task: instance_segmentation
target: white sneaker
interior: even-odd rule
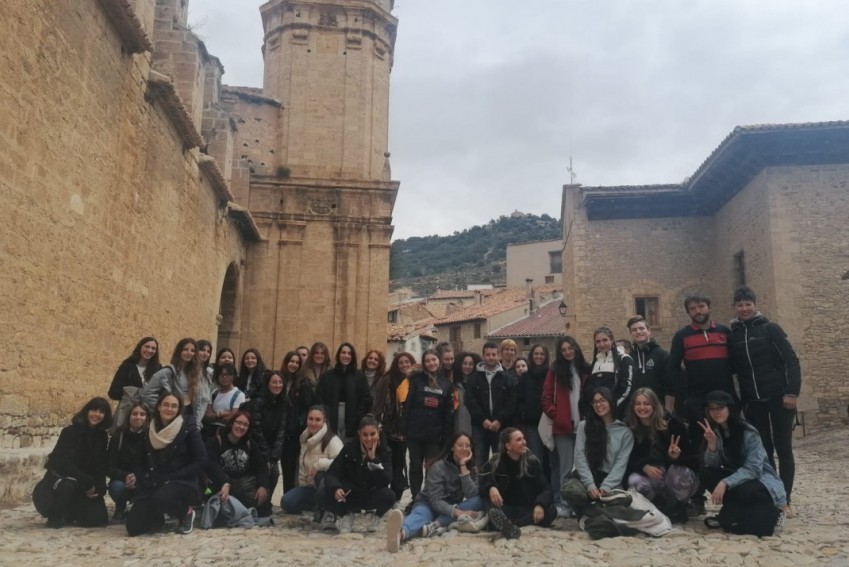
[[[354,519],[353,514],[350,513],[337,519],[337,528],[340,534],[351,533],[353,529],[353,525]]]
[[[367,532],[372,533],[376,533],[379,529],[380,519],[375,512],[369,512],[365,514],[366,524],[366,528]]]
[[[392,509],[387,514],[386,536],[387,542],[387,551],[393,553],[397,552],[399,550],[401,541],[401,530],[404,517],[401,511],[402,510]]]

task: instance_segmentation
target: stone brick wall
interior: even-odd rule
[[[115,369],[141,336],[153,333],[160,341],[163,359],[168,359],[175,342],[184,336],[215,338],[221,287],[227,266],[244,258],[243,242],[209,185],[198,175],[198,150],[187,151],[159,103],[144,101],[150,55],[127,56],[98,2],[71,3],[35,0],[4,5],[3,32],[0,36],[0,137],[4,149],[0,154],[0,261],[4,274],[0,281],[0,343],[5,346],[0,369],[0,418],[0,447],[43,446],[88,398],[105,393]]]

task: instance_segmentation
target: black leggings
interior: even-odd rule
[[[297,482],[300,454],[300,442],[299,437],[291,437],[287,436],[283,445],[281,464],[283,479],[283,485],[284,493],[290,490],[296,486]]]
[[[128,535],[137,536],[161,528],[164,524],[164,513],[181,521],[185,518],[190,506],[199,505],[200,499],[197,490],[185,484],[176,482],[166,484],[148,495],[142,496],[134,501],[133,505],[127,517],[126,524]]]
[[[103,496],[92,498],[87,497],[78,487],[77,483],[71,480],[61,480],[53,491],[53,503],[48,514],[48,520],[53,523],[75,523],[81,526],[88,527],[102,526],[108,524],[108,515]]]
[[[557,517],[557,512],[555,506],[551,505],[544,509],[544,516],[539,525],[534,523],[533,518],[534,506],[529,507],[525,506],[513,506],[505,504],[501,509],[515,525],[521,527],[526,526],[537,525],[543,527],[547,527],[551,525]]]
[[[440,445],[437,443],[431,443],[412,440],[408,440],[407,445],[410,460],[409,469],[409,481],[411,493],[413,500],[421,490],[424,479],[424,465],[426,460],[432,459],[438,456],[440,451]]]
[[[395,495],[391,489],[384,487],[369,491],[354,489],[348,494],[344,502],[338,502],[335,497],[335,490],[328,489],[325,484],[316,494],[316,501],[319,508],[341,517],[353,512],[368,511],[375,511],[377,516],[381,517],[395,504]]]
[[[786,409],[783,405],[783,397],[780,396],[769,400],[747,403],[745,407],[745,417],[759,432],[770,463],[778,471],[785,488],[788,503],[790,503],[795,474],[795,461],[792,448],[792,432],[795,419],[795,410]],[[774,453],[778,455],[779,467],[776,467]]]
[[[397,440],[390,437],[386,440],[391,451],[392,457],[393,477],[390,485],[391,489],[395,495],[396,501],[400,500],[406,488],[408,488],[407,473],[407,464],[406,459],[407,451],[406,442]]]
[[[773,503],[773,498],[765,486],[758,480],[749,480],[733,488],[727,489],[723,498],[723,504],[733,501],[743,505],[751,505],[766,501]],[[716,485],[735,471],[726,468],[708,467],[703,469],[700,475],[701,481],[705,489],[712,492],[716,487]]]

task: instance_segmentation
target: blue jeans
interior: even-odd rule
[[[108,493],[117,507],[121,508],[125,507],[127,502],[133,498],[136,494],[135,490],[127,489],[123,480],[119,480],[111,480],[108,485]]]
[[[439,523],[441,527],[447,527],[455,521],[455,518],[447,515],[437,515],[427,502],[419,502],[414,505],[410,513],[404,520],[402,529],[406,539],[411,539],[420,535],[423,526],[435,520]],[[465,511],[482,511],[484,507],[480,496],[474,496],[457,505],[457,509]]]
[[[314,510],[316,490],[313,486],[299,486],[290,489],[283,494],[280,505],[284,512],[288,514],[300,514],[300,513]]]

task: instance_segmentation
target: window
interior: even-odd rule
[[[398,317],[398,310],[393,310],[388,312],[388,323],[397,323]]]
[[[647,326],[652,327],[660,327],[659,312],[659,302],[658,297],[650,296],[643,296],[641,297],[635,297],[635,306],[634,311],[646,320]]]
[[[452,326],[449,330],[449,341],[456,352],[462,351],[461,328],[460,326]]]
[[[473,330],[474,334],[474,338],[477,339],[481,338],[481,324],[479,323],[475,323],[474,326]]]
[[[735,288],[746,285],[745,260],[744,250],[741,250],[733,256]]]
[[[549,252],[550,273],[553,274],[562,273],[562,255],[560,251]]]
[[[530,346],[530,338],[524,338],[523,341],[523,346]]]

